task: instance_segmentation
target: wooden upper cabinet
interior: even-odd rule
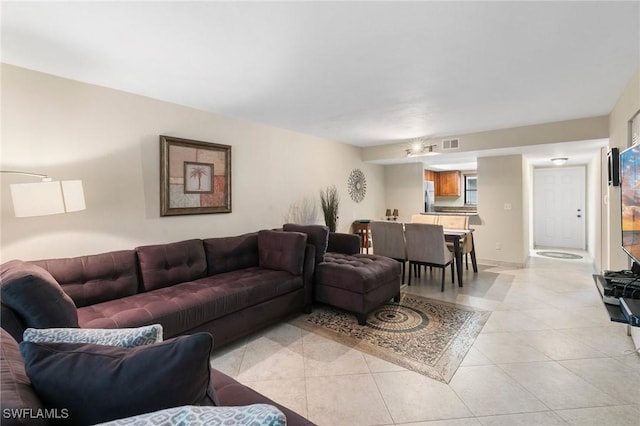
[[[442,172],[438,172],[435,187],[435,196],[460,196],[461,171],[444,171]]]
[[[424,170],[424,180],[427,181],[431,181],[436,182],[437,180],[437,172],[429,170]]]
[[[461,182],[461,171],[445,171],[437,172],[429,170],[424,170],[424,180],[433,181],[435,189],[435,196],[455,196],[459,197],[461,194],[460,190]]]

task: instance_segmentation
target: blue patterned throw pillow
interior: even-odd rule
[[[168,426],[216,426],[223,425],[246,426],[286,426],[286,417],[281,411],[272,405],[264,404],[255,404],[246,406],[226,407],[184,406],[166,409],[149,413],[103,423],[98,426],[155,426],[159,425]]]
[[[23,341],[28,342],[41,343],[45,342],[54,343],[77,343],[92,344],[123,347],[130,348],[162,342],[163,338],[163,330],[161,324],[155,324],[136,328],[108,329],[57,328],[49,328],[45,329],[27,328],[23,334]]]

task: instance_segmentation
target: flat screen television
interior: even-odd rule
[[[626,149],[620,153],[620,177],[621,199],[621,215],[622,247],[625,252],[631,257],[634,262],[633,268],[634,272],[640,271],[640,184],[640,144]]]

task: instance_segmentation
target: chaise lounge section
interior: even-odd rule
[[[357,235],[329,232],[327,227],[315,225],[304,226],[291,224],[287,224],[282,228],[286,231],[299,232],[307,234],[309,242],[315,245],[316,253],[316,260],[313,291],[315,301],[352,312],[356,315],[359,325],[365,325],[367,316],[370,312],[388,300],[393,299],[399,302],[401,281],[401,266],[400,262],[384,256],[369,254],[360,254],[360,239]]]

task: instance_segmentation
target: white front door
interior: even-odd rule
[[[585,235],[586,231],[585,210],[585,196],[586,190],[585,183],[586,169],[582,167],[568,167],[564,168],[547,168],[535,169],[534,174],[534,246],[543,246],[565,248],[585,249]]]

